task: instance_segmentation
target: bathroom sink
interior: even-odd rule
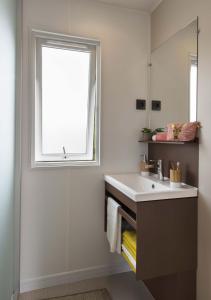
[[[130,174],[107,175],[104,176],[105,181],[120,191],[131,199],[137,202],[142,201],[160,200],[167,199],[183,198],[192,197],[197,197],[198,189],[194,187],[184,184],[182,184],[180,188],[171,188],[169,180],[160,181],[151,175],[144,177],[137,173],[128,173]]]

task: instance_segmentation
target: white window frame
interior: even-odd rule
[[[31,81],[32,83],[31,87],[32,107],[31,111],[32,115],[31,146],[31,164],[32,168],[43,167],[53,167],[76,166],[100,166],[100,118],[101,88],[101,56],[100,41],[96,40],[72,36],[61,34],[42,31],[31,29],[31,72],[32,76]],[[55,155],[42,155],[41,146],[42,141],[41,132],[42,132],[41,127],[41,111],[42,99],[41,86],[42,78],[41,73],[42,69],[41,58],[41,49],[42,45],[54,46],[58,45],[59,48],[68,49],[77,47],[83,49],[85,47],[89,50],[94,49],[95,54],[94,58],[91,59],[92,69],[90,81],[90,86],[94,87],[94,92],[90,90],[90,99],[92,99],[89,104],[89,119],[93,121],[93,114],[95,114],[95,124],[88,122],[89,124],[87,132],[87,149],[86,154],[78,155],[79,154]],[[93,137],[94,136],[95,143],[93,147]],[[94,85],[91,84],[94,81]],[[94,158],[92,157],[94,153]]]

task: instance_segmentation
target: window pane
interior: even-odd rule
[[[63,147],[65,147],[66,153],[79,154],[86,153],[87,147],[88,113],[89,87],[90,57],[90,53],[72,50],[52,48],[43,46],[42,49],[42,150],[43,154],[56,154],[63,153]]]

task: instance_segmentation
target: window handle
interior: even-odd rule
[[[63,146],[64,159],[67,159],[67,154],[66,153],[65,146]]]

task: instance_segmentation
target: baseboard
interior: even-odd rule
[[[98,278],[115,274],[131,271],[126,263],[121,263],[116,265],[108,266],[100,266],[83,269],[78,270],[74,271],[50,275],[32,279],[25,280],[21,281],[20,286],[20,293],[23,293],[39,289],[51,287],[59,285],[78,282],[84,280],[95,278]]]
[[[16,292],[11,296],[11,300],[18,300],[18,296],[19,294],[20,293]]]

